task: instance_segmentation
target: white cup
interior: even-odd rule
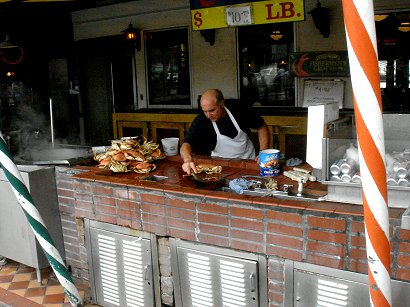
[[[169,137],[171,138],[165,138],[161,139],[162,144],[164,152],[166,156],[174,156],[178,154],[178,148],[179,138],[173,137]]]

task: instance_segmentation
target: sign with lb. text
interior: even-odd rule
[[[261,24],[300,21],[304,20],[304,0],[291,0],[287,1],[275,0],[264,1],[258,0],[190,0],[192,24],[193,30],[201,30],[230,27]]]

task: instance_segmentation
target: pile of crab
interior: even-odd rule
[[[159,149],[159,144],[149,141],[144,137],[138,137],[136,138],[128,138],[121,140],[113,140],[110,147],[105,152],[96,154],[94,155],[94,159],[99,163],[98,167],[110,170],[114,172],[126,172],[133,171],[139,173],[148,173],[151,171],[155,170],[156,166],[153,162],[165,158],[165,154]]]

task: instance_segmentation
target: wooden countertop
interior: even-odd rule
[[[157,163],[157,169],[147,174],[139,174],[134,172],[124,173],[116,173],[93,166],[83,166],[79,167],[84,171],[73,176],[72,178],[103,183],[135,187],[142,187],[148,189],[191,196],[199,196],[243,203],[246,202],[253,206],[276,206],[307,210],[319,211],[337,214],[342,214],[358,216],[363,216],[363,207],[360,205],[323,201],[316,201],[290,200],[271,197],[266,197],[243,195],[235,193],[231,193],[215,190],[219,186],[208,185],[210,186],[199,185],[188,177],[184,176],[181,166],[181,160],[179,156],[169,157]],[[215,159],[208,157],[200,156],[196,158],[196,163],[212,163],[223,166],[223,175],[227,186],[230,180],[247,175],[259,176],[259,167],[253,160],[241,160]],[[327,193],[327,186],[318,182],[309,182],[304,185],[304,193],[320,196],[325,196]],[[283,171],[287,169],[286,166],[282,166],[281,172],[280,176],[272,177],[277,181],[280,191],[284,184],[293,185],[290,191],[296,193],[297,187],[297,183],[282,175]],[[395,208],[389,208],[389,215],[390,219],[400,219],[405,209]],[[168,177],[160,181],[154,181],[144,180],[144,178],[153,175]],[[310,167],[306,164],[305,168]]]

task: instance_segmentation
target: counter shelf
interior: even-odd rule
[[[308,182],[304,184],[302,195],[298,195],[298,186],[297,182],[290,179],[283,175],[283,171],[289,168],[282,164],[280,175],[272,177],[266,177],[266,179],[273,178],[278,183],[278,189],[274,191],[269,191],[267,196],[261,188],[261,192],[248,191],[243,194],[238,194],[229,188],[229,181],[236,178],[259,177],[259,167],[255,161],[251,160],[243,160],[243,161],[224,159],[217,159],[201,156],[196,157],[196,163],[212,162],[223,167],[222,172],[219,179],[211,182],[201,182],[192,178],[191,176],[186,176],[182,170],[179,156],[168,157],[158,163],[158,167],[153,171],[148,174],[139,174],[134,172],[118,173],[96,167],[87,166],[83,167],[87,172],[81,172],[73,177],[85,180],[94,180],[100,182],[115,184],[115,183],[124,184],[133,187],[143,187],[148,189],[178,192],[210,196],[225,199],[232,199],[241,200],[252,203],[253,202],[272,204],[278,201],[293,201],[312,204],[323,199],[327,192],[326,186],[319,182]],[[284,193],[285,185],[289,189]],[[307,168],[311,167],[306,165]]]

